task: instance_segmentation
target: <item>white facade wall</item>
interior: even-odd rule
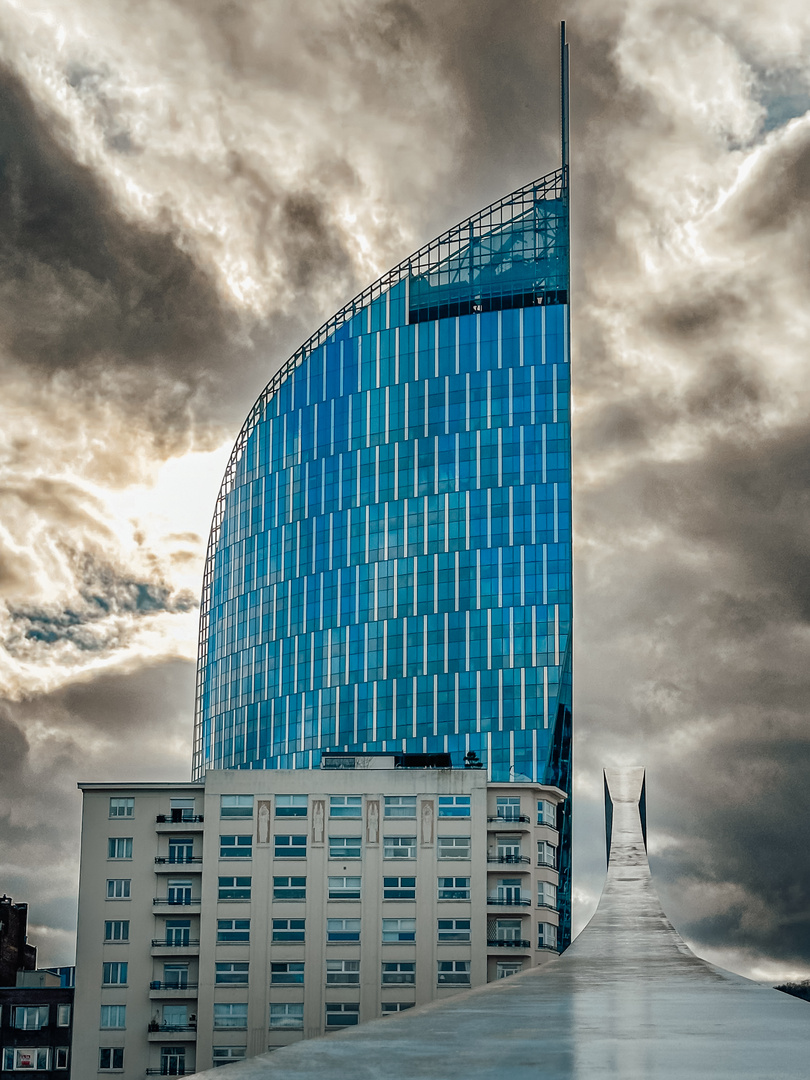
[[[124,1050],[122,1072],[115,1065],[121,1055],[105,1054],[102,1061],[128,1080],[179,1067],[188,1073],[320,1034],[344,1021],[363,1022],[391,1009],[424,1003],[497,978],[513,968],[534,966],[556,954],[551,942],[558,918],[546,887],[557,885],[556,869],[538,865],[538,841],[544,861],[556,856],[557,830],[538,821],[538,801],[554,807],[565,797],[560,790],[530,783],[488,784],[484,771],[393,768],[391,758],[357,758],[355,770],[210,771],[200,784],[84,784],[73,1074],[84,1078],[99,1072],[100,1050]],[[469,898],[440,899],[439,878],[469,879]],[[126,1005],[123,1028],[101,1029],[102,1005]],[[127,962],[126,985],[102,985],[105,962]],[[409,797],[414,817],[386,816],[386,797]],[[360,898],[337,898],[334,878],[359,878]],[[398,883],[416,899],[386,898],[385,878],[416,879]],[[107,880],[130,880],[129,897],[108,897]],[[359,940],[328,940],[328,920],[354,920],[330,936],[353,937],[359,923]],[[402,843],[396,857],[386,857],[386,838],[414,838],[412,849]],[[291,817],[284,796],[298,796],[305,814]],[[128,922],[128,940],[104,940],[120,931],[107,923]],[[329,842],[348,837],[354,849],[338,854]],[[279,837],[306,837],[304,850],[290,848]],[[246,890],[249,883],[222,879],[250,879],[249,898],[228,898],[229,890]],[[172,801],[194,802],[174,815],[191,819],[172,822]],[[442,891],[463,893],[464,882],[454,881]],[[303,965],[303,983],[298,969],[272,969],[283,963]],[[440,937],[463,937],[469,920],[470,940],[440,941]],[[111,803],[128,812],[133,816],[111,816]],[[498,805],[498,798],[520,799],[519,805]],[[304,941],[277,939],[299,934],[302,919]],[[243,807],[221,805],[239,795]],[[341,1017],[328,1006],[349,1005]],[[360,798],[359,807],[341,802],[346,797]],[[394,934],[395,919],[403,941],[389,940]],[[107,969],[108,978],[121,977],[120,969]],[[248,941],[221,940],[248,933]],[[247,816],[221,816],[241,809]]]

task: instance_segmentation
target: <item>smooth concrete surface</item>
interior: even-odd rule
[[[221,1070],[196,1075],[212,1080],[350,1080],[539,1080],[590,1080],[609,1077],[618,1080],[693,1080],[707,1077],[732,1080],[806,1080],[810,1075],[810,1004],[705,963],[691,952],[664,914],[650,876],[638,808],[644,770],[609,770],[606,776],[612,802],[612,829],[608,875],[598,909],[588,926],[562,957],[547,965],[435,1004],[367,1023],[353,1030],[305,1042]]]

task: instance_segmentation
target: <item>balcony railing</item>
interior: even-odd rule
[[[146,1075],[165,1076],[182,1076],[191,1075],[183,1068],[173,1065],[164,1067],[148,1069],[144,1070]]]
[[[180,941],[172,939],[164,939],[152,939],[151,943],[152,947],[169,947],[178,948],[195,947],[200,945],[200,939],[190,939]]]
[[[196,990],[199,984],[191,982],[182,983],[173,981],[152,981],[149,986],[150,990],[164,990],[169,991]]]
[[[202,862],[202,856],[186,855],[170,855],[168,856],[159,856],[155,857],[155,863],[159,864],[184,865]]]
[[[495,938],[493,939],[488,939],[487,943],[488,947],[499,947],[530,949],[530,941],[525,939],[507,939]]]
[[[184,1032],[191,1032],[197,1030],[196,1022],[183,1025],[176,1025],[161,1023],[154,1021],[150,1021],[147,1027],[149,1033],[165,1032],[169,1033]]]
[[[495,816],[491,816],[487,818],[488,823],[502,823],[506,824],[525,823],[531,824],[531,819],[529,816],[521,815],[510,815],[508,816],[499,814]]]
[[[509,897],[487,896],[487,905],[506,906],[514,906],[531,907],[531,899],[522,897]]]
[[[528,856],[516,854],[509,854],[507,855],[492,855],[487,857],[487,862],[490,863],[511,864],[526,863],[530,863],[530,860]]]
[[[200,904],[200,898],[187,897],[171,898],[162,897],[153,899],[153,904],[159,906],[191,906]]]
[[[156,815],[156,823],[186,824],[191,823],[202,823],[204,820],[204,815],[200,814],[197,815],[189,814],[184,815],[183,811],[178,811],[177,813],[163,814]]]

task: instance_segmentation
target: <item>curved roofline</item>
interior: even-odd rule
[[[401,261],[355,296],[315,331],[277,371],[255,401],[238,434],[228,461],[216,501],[207,547],[201,594],[195,702],[195,736],[193,776],[197,776],[203,763],[198,758],[197,739],[202,676],[207,660],[207,626],[214,557],[224,515],[225,500],[233,487],[238,465],[247,443],[267,404],[301,362],[351,318],[406,277],[425,274],[434,266],[470,243],[512,220],[531,205],[552,198],[566,198],[569,166],[565,165],[517,189],[455,225]]]

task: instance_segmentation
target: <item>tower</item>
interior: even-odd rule
[[[279,370],[255,402],[236,440],[218,496],[208,548],[202,594],[195,722],[194,777],[211,768],[317,768],[323,750],[448,755],[455,766],[480,760],[493,780],[528,779],[571,790],[572,614],[567,47],[561,39],[562,160],[560,168],[513,192],[445,232],[375,281],[317,330]],[[561,945],[570,937],[570,800],[561,814]]]

